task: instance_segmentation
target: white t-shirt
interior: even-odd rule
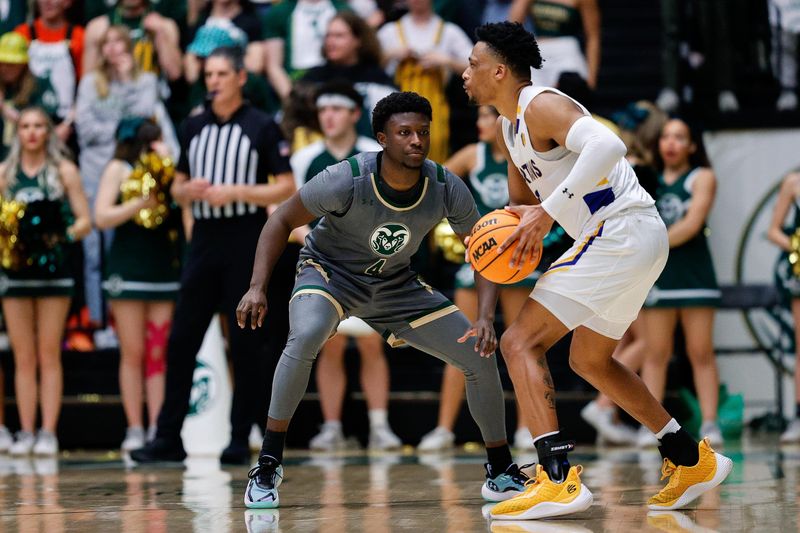
[[[291,34],[291,67],[296,70],[305,70],[323,64],[322,47],[328,24],[336,14],[336,10],[331,1],[313,2],[307,2],[299,0],[291,16],[292,29]]]
[[[398,29],[398,23],[386,23],[378,32],[378,37],[385,52],[402,47],[407,46],[416,53],[421,55],[431,51],[437,51],[442,52],[455,59],[467,61],[472,49],[473,43],[459,26],[445,21],[439,36],[439,30],[443,20],[437,15],[433,15],[427,22],[420,25],[413,22],[411,15],[406,13],[398,22],[402,30],[402,37]],[[387,66],[387,72],[393,74],[397,66],[397,61],[391,61]]]

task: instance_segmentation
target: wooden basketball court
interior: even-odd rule
[[[184,467],[130,468],[117,453],[64,453],[57,459],[19,459],[0,454],[0,532],[110,532],[139,533],[181,532],[352,532],[379,533],[393,531],[460,532],[480,531],[505,532],[704,532],[797,531],[800,496],[800,446],[778,448],[773,437],[728,445],[724,451],[736,462],[726,484],[701,498],[691,510],[649,515],[644,502],[660,485],[660,457],[656,450],[642,451],[630,448],[579,447],[571,458],[585,467],[583,481],[596,496],[591,511],[562,520],[491,523],[483,518],[480,488],[483,477],[483,452],[475,444],[444,455],[418,455],[411,449],[396,453],[369,454],[362,452],[311,455],[301,450],[287,454],[285,483],[281,488],[281,509],[250,512],[241,501],[249,470],[244,467],[220,469],[217,461],[191,457]],[[517,461],[533,460],[534,456],[515,455]]]

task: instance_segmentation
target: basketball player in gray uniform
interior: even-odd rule
[[[244,502],[249,508],[271,508],[279,506],[278,487],[283,477],[282,456],[288,424],[307,388],[313,361],[324,343],[335,333],[339,322],[348,316],[358,316],[382,335],[390,345],[408,344],[462,370],[466,376],[468,406],[485,442],[488,458],[482,496],[489,501],[502,501],[521,493],[527,478],[512,461],[506,438],[503,394],[495,360],[491,358],[497,343],[492,323],[497,296],[496,286],[476,274],[479,302],[479,318],[472,326],[459,309],[410,270],[410,259],[431,229],[445,217],[463,241],[479,217],[473,198],[462,180],[426,158],[429,149],[432,112],[428,101],[414,92],[393,93],[376,104],[371,125],[384,151],[356,155],[319,173],[278,209],[265,225],[259,240],[251,283],[237,310],[239,327],[261,327],[267,312],[265,291],[274,265],[282,251],[291,230],[321,217],[321,221],[310,233],[301,252],[293,295],[289,305],[290,335],[276,371],[265,437],[257,465],[250,471]]]

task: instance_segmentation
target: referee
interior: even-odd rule
[[[158,418],[156,438],[144,447],[131,453],[131,458],[140,463],[183,460],[186,456],[180,435],[184,419],[188,412],[196,358],[206,331],[215,313],[222,312],[228,322],[230,356],[233,364],[234,388],[231,415],[232,432],[229,446],[222,452],[221,463],[246,465],[249,461],[248,436],[262,403],[267,337],[258,331],[240,329],[236,324],[235,308],[241,295],[247,291],[258,237],[267,217],[265,207],[285,200],[296,190],[288,158],[289,147],[272,118],[243,101],[242,91],[246,78],[241,50],[233,47],[216,48],[206,60],[204,73],[211,104],[203,112],[185,121],[181,138],[182,151],[171,193],[181,205],[191,205],[194,221],[191,242],[181,278],[181,286],[167,348],[166,396]],[[267,183],[269,174],[274,176],[273,183]]]

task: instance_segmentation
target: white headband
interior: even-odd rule
[[[326,93],[319,96],[316,101],[316,107],[320,108],[328,106],[333,107],[340,107],[350,109],[356,109],[356,102],[352,99],[344,95],[336,93]]]

